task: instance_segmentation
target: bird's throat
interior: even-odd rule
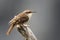
[[[31,13],[27,15],[29,18],[30,19],[32,15],[32,13]]]

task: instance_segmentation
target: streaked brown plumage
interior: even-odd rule
[[[13,18],[9,23],[10,25],[9,24],[10,28],[8,30],[6,34],[9,35],[15,26],[16,26],[17,29],[19,33],[21,33],[24,38],[25,36],[25,40],[37,40],[37,39],[31,30],[28,26],[28,25],[25,24],[29,21],[29,20],[32,14],[33,13],[35,13],[30,10],[26,10],[24,11],[21,13],[20,13]]]
[[[10,27],[7,32],[6,34],[9,35],[12,30],[13,30],[14,26],[18,25],[19,24],[23,24],[27,22],[28,22],[29,18],[29,16],[28,15],[33,13],[32,12],[31,10],[26,10],[24,11],[21,13],[20,13],[12,19],[9,23],[10,25],[9,24]],[[31,16],[32,15],[30,15],[30,16]]]

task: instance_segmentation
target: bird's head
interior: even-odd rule
[[[36,13],[31,10],[26,10],[22,12],[24,13],[29,17],[31,17],[33,13]]]
[[[26,10],[24,11],[23,12],[23,13],[28,14],[34,13],[30,10]]]
[[[28,10],[25,10],[22,12],[28,14],[35,13],[37,12],[30,10],[26,9]]]

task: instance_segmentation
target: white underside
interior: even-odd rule
[[[29,20],[32,16],[32,13],[31,13],[27,15],[29,18]]]

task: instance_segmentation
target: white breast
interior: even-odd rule
[[[27,15],[29,18],[30,19],[32,15],[32,13],[31,13]]]

